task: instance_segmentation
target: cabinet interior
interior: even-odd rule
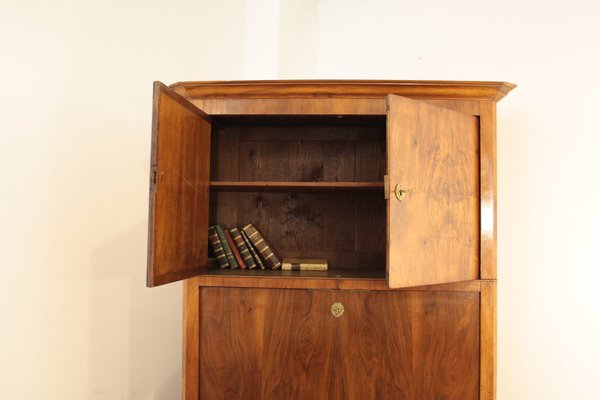
[[[243,226],[251,222],[255,224],[280,257],[325,258],[329,263],[329,276],[385,277],[386,238],[386,205],[383,188],[383,178],[386,172],[386,116],[345,116],[295,116],[217,117],[212,120],[211,155],[211,185],[209,209],[209,224],[219,223],[227,227]],[[228,274],[256,274],[268,276],[286,274],[286,272],[221,270],[215,266],[207,273]]]

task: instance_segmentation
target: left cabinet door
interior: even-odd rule
[[[159,82],[155,82],[154,87],[150,184],[147,286],[152,287],[194,276],[207,268],[208,238],[208,215],[211,123],[209,117],[186,99],[167,86]]]

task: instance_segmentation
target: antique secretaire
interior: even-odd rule
[[[150,190],[148,287],[184,279],[184,399],[412,399],[490,400],[495,398],[496,328],[496,104],[514,85],[502,82],[389,81],[254,81],[155,83],[154,92]],[[208,227],[217,223],[232,227],[254,223],[282,256],[327,259],[329,271],[230,270],[218,267],[209,248]]]

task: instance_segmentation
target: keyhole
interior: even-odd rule
[[[335,302],[331,307],[331,312],[334,317],[339,318],[344,314],[344,306],[341,304],[343,303]]]

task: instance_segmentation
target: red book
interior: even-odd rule
[[[246,269],[247,267],[235,243],[229,231],[230,230],[224,230],[225,235],[228,242],[231,248],[235,258],[239,265],[241,269]]]

